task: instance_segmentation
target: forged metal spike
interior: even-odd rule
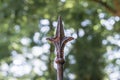
[[[51,38],[47,38],[47,40],[51,41],[55,46],[56,48],[57,56],[55,61],[57,64],[57,80],[63,80],[63,64],[65,63],[64,56],[64,47],[67,42],[72,40],[75,38],[71,37],[65,37],[64,30],[62,23],[62,20],[60,16],[59,16],[58,20],[58,24],[57,25],[55,37]]]
[[[66,35],[64,35],[64,30],[62,22],[61,16],[59,16],[58,21],[56,32],[56,38],[57,36],[62,38]]]

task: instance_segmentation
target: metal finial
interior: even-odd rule
[[[55,61],[57,64],[57,80],[63,80],[63,65],[65,62],[63,55],[64,57],[64,47],[67,42],[72,40],[75,38],[71,37],[65,37],[64,30],[62,23],[62,20],[60,15],[58,19],[58,24],[57,25],[55,37],[51,38],[47,38],[47,40],[51,41],[55,46],[57,54],[57,57]]]

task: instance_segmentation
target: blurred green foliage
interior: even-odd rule
[[[63,80],[104,80],[108,77],[105,71],[104,71],[107,64],[108,64],[106,59],[104,56],[106,53],[106,49],[108,45],[112,47],[112,49],[115,49],[119,47],[116,45],[112,45],[111,43],[103,44],[103,40],[106,40],[109,35],[114,36],[115,34],[119,34],[120,29],[119,26],[120,25],[119,20],[117,21],[114,20],[114,27],[110,30],[105,27],[105,25],[102,25],[102,20],[107,20],[112,17],[115,18],[115,17],[120,18],[117,15],[115,16],[105,8],[107,7],[99,3],[100,0],[4,0],[0,0],[0,58],[1,64],[6,61],[10,66],[12,62],[12,51],[15,51],[20,54],[23,54],[23,47],[30,49],[35,46],[40,46],[45,44],[41,41],[42,37],[53,36],[54,31],[53,22],[56,21],[58,16],[61,15],[63,19],[65,29],[73,29],[76,36],[77,37],[72,44],[72,48],[70,49],[69,50],[69,54],[64,58],[66,58],[65,69],[65,79]],[[15,77],[13,74],[7,73],[7,77],[2,75],[2,73],[0,73],[0,80],[56,80],[56,72],[53,67],[53,62],[55,57],[54,53],[54,49],[53,45],[50,44],[50,54],[45,53],[45,55],[49,56],[49,58],[47,62],[45,61],[48,70],[44,71],[44,75],[40,76],[33,72],[35,71],[31,71],[31,73],[23,76],[14,78]],[[38,27],[40,23],[39,21],[43,19],[47,19],[49,20],[49,24],[50,30],[45,34],[46,33],[40,31],[40,27]],[[33,39],[35,32],[39,32],[40,33],[40,43],[36,43]],[[26,46],[21,43],[21,39],[23,38],[26,37],[30,39],[30,44]],[[113,0],[101,0],[102,1],[107,4],[107,6],[111,7],[111,10],[115,8],[113,4],[113,3],[108,2]],[[69,76],[70,72],[71,73],[75,75],[75,79],[70,79]],[[81,35],[80,30],[83,30],[84,34],[83,36],[79,36]],[[71,62],[74,57],[75,63],[71,64]],[[36,58],[40,59],[40,56]],[[73,58],[69,57],[72,56]],[[26,62],[29,62],[29,58],[28,61]]]

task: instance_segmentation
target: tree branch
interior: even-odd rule
[[[114,14],[120,16],[120,4],[119,0],[113,0],[114,3],[113,3],[115,7],[116,13]]]
[[[104,2],[101,0],[91,0],[98,3],[105,7],[107,11],[108,11],[114,15],[117,15],[116,12],[116,10],[111,7],[105,2]],[[120,14],[118,15],[119,16],[120,16]],[[117,0],[113,0],[115,1]]]

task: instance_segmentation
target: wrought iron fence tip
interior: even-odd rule
[[[64,32],[64,28],[63,28],[61,16],[59,16],[58,19],[58,24],[57,25],[55,37],[51,38],[48,38],[46,39],[50,41],[54,43],[52,44],[54,44],[56,48],[57,56],[55,61],[57,64],[57,80],[63,80],[63,64],[65,63],[64,56],[64,47],[67,42],[72,40],[75,38],[71,37],[65,37]]]

